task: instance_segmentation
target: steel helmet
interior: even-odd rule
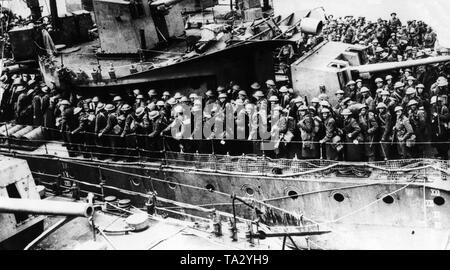
[[[347,86],[351,85],[355,85],[357,83],[355,81],[351,80],[347,83]]]
[[[370,90],[366,87],[362,87],[360,91],[362,93],[370,92]]]
[[[301,105],[298,110],[300,111],[304,111],[308,110],[308,107],[305,105]]]
[[[121,108],[120,110],[123,111],[129,111],[131,108],[132,107],[128,104],[124,104]]]
[[[186,96],[182,96],[180,99],[180,102],[188,102],[189,100]]]
[[[337,95],[338,94],[344,94],[346,93],[342,90],[341,89],[337,90],[335,94]]]
[[[404,86],[405,85],[401,82],[397,82],[394,84],[394,88],[400,88]]]
[[[419,84],[415,87],[418,88],[424,88],[426,87],[422,84]]]
[[[320,102],[319,98],[315,97],[313,99],[312,97],[311,103],[319,103]]]
[[[395,112],[402,111],[403,111],[403,107],[401,106],[396,106],[394,110]]]
[[[193,99],[198,98],[198,95],[195,93],[191,93],[189,96],[189,98],[195,98]]]
[[[115,106],[112,104],[108,104],[105,106],[105,110],[109,112],[115,110]]]
[[[166,102],[170,105],[175,105],[177,103],[175,99],[174,98],[171,98]]]
[[[352,114],[350,110],[349,109],[345,109],[340,113],[343,115],[351,115]]]
[[[163,96],[170,96],[170,93],[168,91],[164,91],[163,94]]]
[[[164,106],[165,103],[163,103],[165,102],[160,100],[156,102],[156,105],[159,106]]]
[[[327,108],[322,108],[321,113],[330,113],[330,110]]]
[[[145,108],[144,107],[140,107],[136,109],[135,114],[136,116],[140,116],[145,112]]]
[[[288,88],[286,86],[282,86],[279,90],[280,93],[287,93],[288,92]]]
[[[155,89],[151,89],[148,91],[148,95],[151,96],[156,96],[157,94]]]
[[[381,78],[376,78],[375,81],[375,83],[383,82],[383,79]]]
[[[138,94],[140,95],[137,95],[136,99],[144,99],[144,96],[142,94]]]
[[[228,96],[226,95],[228,94],[222,93],[221,94],[220,93],[218,97],[219,99],[222,98],[227,98]]]
[[[247,96],[247,95],[246,91],[242,90],[241,89],[238,93],[238,95]]]
[[[259,90],[255,92],[254,95],[256,97],[264,97],[264,95],[262,91]]]
[[[113,98],[113,102],[122,101],[122,97],[120,96],[116,96]]]
[[[432,98],[431,96],[430,104],[435,104],[437,102],[437,98],[438,97],[434,96]]]
[[[274,81],[270,79],[266,81],[266,84],[271,86],[275,86],[276,85]]]
[[[262,87],[259,85],[260,84],[256,82],[252,84],[251,87],[251,88],[255,90],[258,90]]]
[[[413,88],[411,87],[406,90],[406,95],[409,95],[417,93],[415,92],[417,91]]]
[[[415,77],[411,76],[409,76],[408,75],[407,80],[412,80],[412,81],[416,80]]]
[[[385,103],[381,102],[377,104],[376,109],[384,108],[385,110],[387,107],[387,105]]]
[[[174,96],[175,99],[181,99],[182,97],[181,93],[180,92],[176,92]]]
[[[273,95],[269,98],[270,103],[271,102],[278,102],[279,100],[277,96]]]
[[[328,101],[322,100],[324,101],[320,101],[319,105],[320,103],[320,106],[325,107],[330,107],[330,103]]]
[[[392,80],[393,78],[393,76],[391,75],[387,75],[385,79],[388,80]]]
[[[408,106],[416,105],[419,103],[417,101],[413,99],[414,100],[410,100],[407,105]]]
[[[174,108],[174,112],[177,113],[182,113],[183,111],[183,107],[181,106],[177,106]]]

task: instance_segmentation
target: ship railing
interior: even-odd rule
[[[85,132],[80,133],[75,136],[69,132],[62,132],[58,129],[42,127],[33,127],[28,129],[33,131],[40,128],[39,137],[30,137],[25,134],[18,136],[18,130],[13,134],[8,134],[8,129],[12,131],[11,126],[3,125],[0,129],[0,143],[3,147],[3,151],[14,151],[15,149],[32,150],[34,154],[61,156],[69,155],[75,157],[82,156],[90,160],[109,159],[136,162],[148,161],[161,162],[163,165],[188,169],[230,173],[231,174],[266,175],[275,176],[305,176],[319,174],[327,175],[331,173],[338,176],[368,177],[376,170],[380,176],[385,176],[389,179],[397,179],[408,173],[417,177],[425,175],[430,178],[436,176],[446,181],[450,161],[421,158],[400,159],[381,161],[334,161],[323,158],[310,158],[302,156],[301,151],[291,157],[280,156],[272,151],[261,151],[257,146],[261,145],[261,141],[231,140],[176,140],[167,136],[150,139],[147,135],[130,135],[123,137],[115,135],[104,135],[101,141],[95,133]],[[305,142],[291,142],[289,149],[300,149]],[[111,148],[111,141],[115,140],[115,147]]]

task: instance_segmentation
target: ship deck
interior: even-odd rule
[[[254,244],[251,244],[245,240],[245,232],[244,227],[240,227],[240,241],[233,242],[228,228],[223,229],[223,236],[218,237],[209,231],[211,230],[207,221],[199,222],[187,221],[171,218],[164,218],[158,215],[149,215],[149,227],[143,231],[137,232],[129,232],[128,234],[112,233],[108,233],[108,231],[119,231],[128,228],[125,219],[128,213],[113,213],[101,211],[96,211],[94,217],[94,225],[103,231],[108,230],[102,234],[98,233],[94,236],[92,227],[87,218],[79,217],[72,220],[62,226],[36,245],[33,249],[38,250],[95,250],[100,249],[117,250],[211,250],[276,249],[281,250],[281,243],[278,239],[270,238],[258,241]],[[44,231],[56,223],[63,219],[62,217],[48,217],[45,222],[44,227]],[[66,201],[71,199],[63,197],[54,197],[50,200]],[[140,212],[135,210],[131,212]]]
[[[190,53],[186,53],[186,43],[184,38],[173,40],[166,47],[159,49],[146,50],[146,61],[140,61],[138,54],[132,55],[108,55],[99,53],[100,45],[98,37],[97,39],[62,49],[52,60],[55,67],[63,66],[67,67],[77,73],[81,70],[85,72],[89,77],[89,79],[93,79],[92,74],[93,69],[97,70],[100,68],[103,79],[110,79],[109,71],[112,63],[115,71],[116,77],[123,77],[131,74],[130,70],[131,64],[135,65],[137,72],[141,72],[150,69],[170,64],[183,58],[188,58],[197,55],[195,52]],[[200,36],[200,29],[188,29],[185,36]]]

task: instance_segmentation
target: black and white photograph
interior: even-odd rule
[[[165,259],[175,266],[193,265],[209,268],[238,265],[277,265],[271,252],[277,252],[277,261],[287,253],[337,250],[398,251],[450,249],[450,89],[450,2],[445,0],[55,0],[0,0],[0,251],[41,252],[55,250],[91,252],[104,251],[144,251],[148,254],[176,254]]]

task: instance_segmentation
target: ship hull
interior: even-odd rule
[[[379,174],[373,173],[368,177],[338,177],[328,170],[319,171],[299,176],[268,176],[234,172],[226,173],[219,170],[199,170],[194,168],[165,165],[161,163],[141,163],[107,162],[77,158],[63,158],[51,156],[21,154],[15,153],[16,156],[27,160],[37,182],[52,187],[51,183],[59,182],[63,188],[77,182],[82,191],[95,193],[99,196],[115,195],[121,198],[131,198],[137,206],[143,206],[148,199],[148,194],[156,193],[158,198],[215,209],[232,213],[232,194],[247,199],[263,212],[267,213],[268,209],[275,210],[266,216],[268,223],[282,230],[290,231],[303,229],[332,231],[324,235],[296,239],[296,245],[306,248],[325,249],[449,249],[450,225],[450,197],[446,178],[429,168],[398,174],[394,180]],[[254,220],[256,216],[250,208],[240,204],[235,204],[238,215]],[[301,223],[292,221],[292,217],[300,217]],[[393,200],[383,200],[388,196]]]

